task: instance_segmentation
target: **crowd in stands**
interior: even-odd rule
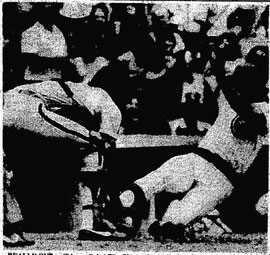
[[[225,75],[233,71],[236,65],[242,63],[251,45],[268,42],[268,26],[269,6],[260,9],[253,7],[236,7],[227,16],[227,26],[223,33],[209,34],[220,14],[213,8],[208,8],[203,19],[194,18],[192,23],[200,28],[193,31],[173,22],[174,14],[166,5],[134,3],[115,3],[81,4],[76,11],[65,3],[4,3],[3,8],[3,90],[6,91],[19,85],[49,79],[78,82],[87,81],[92,86],[100,87],[106,90],[119,107],[123,114],[122,129],[123,134],[180,134],[201,135],[205,133],[207,126],[213,124],[217,116],[218,110],[216,88]],[[201,128],[197,123],[206,123]]]

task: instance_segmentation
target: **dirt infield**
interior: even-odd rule
[[[11,250],[32,250],[51,251],[55,250],[84,251],[130,251],[137,252],[141,251],[146,252],[215,252],[238,253],[267,253],[267,234],[258,234],[240,235],[232,234],[229,236],[224,237],[218,240],[213,240],[188,243],[178,243],[169,241],[164,243],[156,242],[151,238],[143,238],[130,241],[81,241],[77,240],[77,234],[73,232],[71,233],[45,234],[27,233],[25,236],[29,239],[35,240],[35,245],[25,248],[15,248]]]

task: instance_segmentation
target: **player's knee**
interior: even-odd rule
[[[231,182],[226,178],[224,178],[218,182],[208,186],[207,187],[211,192],[211,194],[213,194],[214,199],[219,203],[223,201],[225,199],[230,196],[234,188]]]

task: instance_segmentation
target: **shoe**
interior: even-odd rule
[[[131,238],[135,237],[138,231],[137,230],[134,226],[128,224],[122,223],[123,224],[119,224],[117,227],[117,230],[122,232],[126,234],[127,238],[131,239]]]
[[[175,225],[169,222],[162,225],[157,221],[154,221],[150,226],[148,230],[148,233],[153,236],[155,241],[159,241],[161,242],[169,240],[178,241],[176,242],[181,242],[185,241],[184,230],[184,226],[180,224]]]
[[[31,246],[35,244],[35,243],[36,242],[25,239],[23,235],[22,234],[14,233],[9,237],[5,235],[4,234],[3,241],[3,245],[6,247],[16,247]]]
[[[155,241],[160,241],[161,237],[160,232],[160,225],[158,221],[154,221],[150,226],[148,229],[148,233],[152,236],[153,236]]]
[[[112,224],[109,220],[105,219],[102,219],[98,221],[94,221],[93,229],[94,227],[95,231],[100,232],[107,232],[114,233],[116,230],[116,228],[113,223]]]
[[[88,230],[84,229],[79,231],[78,239],[84,241],[116,241],[125,240],[127,239],[127,235],[123,233],[115,231],[116,232],[112,233],[108,231],[102,231]]]

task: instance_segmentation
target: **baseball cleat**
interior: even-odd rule
[[[162,225],[157,221],[154,221],[150,226],[148,230],[148,233],[152,236],[153,236],[155,241],[158,241],[162,242],[167,240],[171,240],[174,241],[181,242],[185,241],[184,230],[184,226],[180,224],[175,225],[169,222]]]
[[[112,233],[108,231],[102,231],[88,230],[84,229],[86,230],[80,230],[79,232],[78,239],[82,241],[118,241],[125,240],[127,239],[127,235],[124,233],[123,233],[116,231],[113,233]]]

